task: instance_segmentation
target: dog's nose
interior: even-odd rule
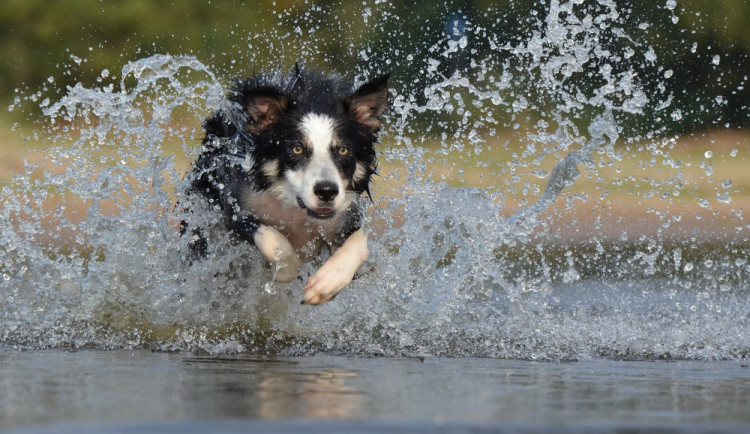
[[[333,200],[337,196],[339,191],[338,187],[335,183],[328,181],[323,181],[315,184],[313,188],[315,194],[321,201],[325,202],[329,202]]]

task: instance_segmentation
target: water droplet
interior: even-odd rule
[[[463,49],[467,47],[468,41],[466,36],[462,36],[459,40],[458,43],[459,47]]]
[[[717,201],[727,204],[731,203],[731,199],[729,195],[725,193],[717,192],[716,197]]]
[[[714,55],[712,59],[712,64],[715,65],[719,65],[720,63],[720,56],[718,55]]]
[[[704,153],[704,157],[707,159],[711,159],[713,155],[713,152],[709,150]]]
[[[688,262],[684,265],[683,270],[686,272],[690,272],[692,269],[693,271],[694,266],[692,262]]]
[[[277,293],[277,290],[274,284],[274,282],[273,280],[268,282],[264,285],[264,291],[269,294],[273,295]]]
[[[666,5],[665,5],[668,10],[673,10],[675,9],[677,4],[676,0],[667,0]]]

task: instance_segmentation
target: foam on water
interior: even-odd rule
[[[563,200],[568,210],[590,203],[603,214],[611,204],[601,173],[634,156],[635,145],[620,143],[624,122],[641,118],[652,127],[639,138],[668,180],[658,186],[669,196],[686,188],[680,165],[668,154],[675,139],[656,139],[663,127],[654,119],[674,117],[668,90],[648,96],[639,82],[639,71],[654,69],[659,55],[623,26],[624,18],[614,2],[603,0],[594,6],[553,0],[519,43],[469,23],[457,34],[434,42],[417,86],[410,77],[395,77],[392,108],[380,151],[396,169],[376,182],[375,202],[368,212],[372,271],[356,281],[333,302],[321,307],[299,306],[302,282],[271,284],[258,252],[244,244],[233,244],[220,227],[210,233],[209,258],[190,265],[185,258],[188,240],[177,236],[181,208],[176,206],[185,169],[172,154],[197,155],[201,121],[222,103],[222,78],[194,57],[158,55],[129,62],[120,73],[121,80],[99,87],[74,86],[57,102],[43,104],[51,149],[45,162],[31,166],[2,191],[0,212],[0,343],[20,348],[76,347],[265,352],[506,357],[530,359],[580,359],[598,356],[702,358],[747,357],[750,347],[750,318],[747,225],[738,211],[731,222],[736,238],[719,247],[700,245],[687,225],[681,238],[666,238],[665,231],[680,227],[681,215],[662,215],[658,233],[633,239],[618,227],[605,228],[616,236],[552,242],[560,231],[549,207]],[[435,167],[448,168],[461,181],[471,165],[487,168],[495,180],[486,188],[453,187],[440,182]],[[497,162],[497,134],[516,131],[525,149]],[[491,44],[494,55],[478,60],[471,58],[467,38],[481,38]],[[576,185],[583,169],[596,186],[595,193],[564,196],[565,188]],[[725,181],[715,200],[731,203],[731,181]],[[471,59],[447,75],[441,64]],[[193,217],[209,223],[216,217],[205,211]],[[320,266],[319,262],[304,267],[304,277]],[[520,189],[523,199],[515,205],[510,198]],[[712,157],[701,163],[709,177]],[[541,187],[528,179],[545,179]],[[437,147],[420,146],[434,139]]]

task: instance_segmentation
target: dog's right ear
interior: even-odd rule
[[[289,108],[290,104],[289,98],[285,95],[277,90],[272,88],[260,88],[244,93],[242,100],[242,105],[244,110],[248,117],[248,122],[245,127],[248,132],[255,134],[272,124],[276,123],[284,112]]]

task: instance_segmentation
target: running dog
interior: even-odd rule
[[[351,282],[357,270],[368,257],[367,238],[362,226],[362,213],[359,202],[363,192],[370,196],[369,183],[377,165],[375,145],[388,98],[388,74],[379,76],[353,90],[352,84],[337,76],[296,68],[288,75],[274,74],[238,79],[228,92],[226,103],[203,123],[205,133],[200,154],[191,173],[189,193],[203,195],[212,209],[221,213],[226,227],[240,238],[255,245],[267,260],[277,281],[290,282],[299,276],[301,266],[315,258],[324,247],[329,247],[331,256],[308,280],[303,289],[303,304],[320,304],[332,299]],[[192,228],[194,250],[205,251],[206,246],[198,228]],[[183,223],[183,234],[189,228]]]

